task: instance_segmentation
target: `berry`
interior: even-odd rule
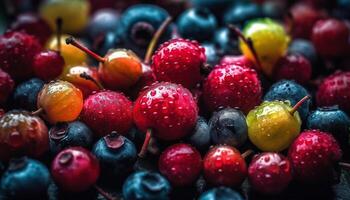
[[[254,190],[264,194],[277,194],[285,190],[292,179],[292,169],[290,161],[284,156],[280,154],[276,153],[265,152],[255,156],[251,162],[248,169],[248,175],[249,181]]]
[[[218,64],[220,57],[219,58],[219,53],[214,44],[212,43],[203,43],[202,46],[205,50],[205,54],[207,59],[207,63],[210,65],[215,66],[217,64]]]
[[[221,58],[220,63],[221,66],[226,65],[238,65],[244,67],[255,69],[256,68],[254,63],[245,56],[243,55],[239,55],[241,56],[225,56]]]
[[[114,31],[115,27],[117,27],[119,22],[119,15],[117,10],[111,9],[101,9],[94,13],[90,20],[86,30],[88,37],[93,41],[102,35],[104,35],[108,32]]]
[[[85,149],[81,147],[73,147],[64,150],[59,153],[54,159],[51,166],[51,173],[54,180],[57,185],[62,189],[66,191],[73,192],[80,192],[85,191],[91,187],[96,182],[100,172],[99,163],[95,156]]]
[[[113,131],[116,131],[121,134],[126,134],[132,126],[132,102],[125,96],[121,93],[116,92],[112,91],[102,91],[91,95],[85,100],[82,112],[81,113],[81,120],[87,124],[94,132],[99,137],[109,134]]]
[[[290,147],[288,154],[288,157],[291,162],[295,179],[301,182],[308,183],[318,183],[330,180],[333,176],[333,165],[341,159],[342,152],[334,137],[330,134],[316,130],[306,130],[300,134]]]
[[[9,96],[12,92],[14,88],[15,83],[14,82],[8,73],[4,72],[1,68],[0,70],[0,104],[2,104],[6,102]]]
[[[158,81],[167,81],[175,83],[180,84],[188,88],[192,88],[196,86],[201,80],[200,69],[206,60],[205,52],[204,48],[200,46],[197,42],[183,39],[179,38],[180,39],[173,39],[167,42],[163,43],[160,47],[155,53],[152,58],[152,68],[155,76]]]
[[[34,73],[37,77],[45,81],[49,81],[54,79],[60,75],[62,73],[64,65],[64,60],[62,56],[58,52],[50,50],[46,50],[39,53],[34,57],[33,65]]]
[[[247,21],[257,18],[262,17],[262,11],[260,6],[254,3],[239,3],[230,7],[225,11],[224,16],[224,23],[227,24],[231,24],[242,25]]]
[[[15,108],[21,108],[30,111],[34,111],[37,107],[37,98],[39,93],[43,87],[45,83],[41,80],[37,78],[33,78],[20,84],[16,87],[14,92],[12,96],[13,104]]]
[[[244,67],[237,65],[225,65],[221,66],[219,65],[214,68],[209,75],[204,83],[203,94],[204,101],[209,111],[214,111],[220,107],[227,107],[238,108],[246,113],[260,103],[261,99],[262,91],[260,82],[257,74],[255,70]]]
[[[230,108],[226,108],[214,113],[209,122],[209,126],[211,139],[214,144],[225,144],[230,145],[237,148],[243,145],[247,139],[247,134],[248,130],[244,114],[240,111],[235,109]]]
[[[38,117],[34,116],[27,112],[23,111],[19,111],[13,110],[14,111],[7,112],[4,116],[0,118],[0,158],[2,161],[6,161],[15,156],[21,156],[26,155],[36,157],[42,156],[48,149],[49,147],[48,131],[46,126],[42,120]]]
[[[137,151],[135,145],[128,139],[123,136],[119,135],[115,133],[110,134],[105,136],[97,141],[92,150],[92,153],[96,156],[99,161],[101,168],[101,177],[108,180],[112,180],[114,182],[118,180],[123,180],[132,170],[133,166],[136,161],[137,157]]]
[[[186,89],[179,85],[174,84],[172,83],[162,82],[150,86],[147,90],[143,91],[135,102],[133,111],[134,121],[138,128],[145,132],[148,129],[152,129],[156,137],[165,140],[175,140],[184,137],[190,133],[196,125],[198,109],[196,103],[193,98],[191,93]]]
[[[24,157],[19,158],[11,160],[8,169],[4,173],[1,179],[1,184],[0,182],[2,192],[10,199],[40,199],[47,196],[47,191],[51,180],[49,171],[46,166],[38,161]]]
[[[164,150],[161,155],[158,162],[158,166],[160,171],[173,185],[178,186],[186,186],[190,185],[195,181],[196,181],[200,174],[202,167],[202,161],[200,153],[193,147],[187,144],[181,143],[170,146]]]
[[[232,186],[239,186],[244,180],[246,176],[247,172],[247,167],[244,159],[241,155],[239,151],[233,147],[226,145],[222,145],[213,147],[209,150],[204,158],[203,163],[204,161],[203,169],[205,180],[211,184],[216,186],[219,185],[231,187]]]
[[[138,171],[128,177],[124,183],[122,188],[123,198],[126,200],[147,200],[168,199],[171,189],[170,182],[169,184],[168,180],[161,175],[155,172],[142,171]]]
[[[211,140],[209,131],[209,127],[204,117],[199,116],[195,127],[191,135],[189,135],[186,139],[186,141],[192,145],[197,149],[202,152],[206,152],[211,144]]]
[[[317,62],[318,58],[315,47],[314,46],[309,40],[301,39],[296,39],[292,41],[289,47],[288,52],[291,54],[298,54],[302,55],[308,60],[311,62],[312,66],[315,66]]]
[[[221,56],[222,55],[234,55],[239,54],[237,36],[232,34],[231,33],[228,28],[221,28],[217,30],[216,29],[213,40],[214,44],[218,47]]]
[[[25,33],[19,32],[9,32],[0,36],[0,63],[2,63],[1,68],[5,71],[9,73],[11,77],[17,80],[22,80],[31,77],[33,73],[32,65],[34,56],[41,50],[41,46],[37,39],[34,37]]]
[[[224,187],[217,187],[209,190],[200,195],[199,200],[244,200],[244,199],[241,194],[236,191],[231,189],[232,188]]]

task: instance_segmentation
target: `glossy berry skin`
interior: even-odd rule
[[[197,149],[202,152],[206,152],[211,144],[211,140],[210,136],[209,127],[207,122],[204,117],[199,116],[195,127],[191,135],[190,135],[186,138],[186,142],[190,143],[192,145]]]
[[[49,171],[45,165],[36,160],[25,157],[15,159],[11,160],[8,169],[4,173],[1,179],[1,189],[3,193],[10,199],[26,199],[41,198],[46,197],[48,188],[51,181],[50,175]]]
[[[316,65],[317,59],[318,61],[318,56],[315,48],[312,42],[308,40],[302,39],[294,39],[291,43],[288,49],[288,52],[291,54],[298,54],[303,55],[306,59],[310,61],[313,66]]]
[[[219,52],[216,47],[213,43],[203,43],[202,46],[205,50],[205,54],[207,59],[207,63],[213,66],[216,66],[214,65],[218,64],[220,58],[219,56]]]
[[[243,55],[234,56],[230,55],[226,55],[228,56],[223,56],[220,61],[220,65],[238,65],[244,67],[255,69],[256,67],[254,63],[245,56]]]
[[[216,66],[211,72],[208,76],[204,84],[203,89],[203,96],[205,104],[209,111],[214,111],[221,107],[227,107],[238,108],[246,113],[260,103],[261,99],[262,91],[261,85],[257,74],[255,70],[244,67],[237,65],[225,65],[221,66]]]
[[[93,41],[98,37],[102,35],[104,35],[108,32],[113,31],[118,25],[119,19],[119,15],[117,10],[111,9],[101,9],[94,13],[90,20],[89,21],[86,32],[89,38]]]
[[[54,159],[51,166],[51,173],[54,180],[60,189],[71,192],[80,192],[85,191],[95,184],[99,176],[100,170],[99,163],[95,156],[85,149],[81,147],[73,147],[64,150],[59,153]]]
[[[203,169],[205,179],[209,184],[217,186],[229,186],[227,187],[235,186],[239,186],[244,180],[247,174],[247,167],[244,159],[241,155],[239,151],[233,147],[226,145],[219,145],[221,146],[216,146],[210,149],[205,156],[203,162],[204,162]]]
[[[216,46],[217,46],[220,51],[220,55],[234,55],[239,54],[239,51],[237,38],[238,37],[231,33],[231,31],[227,28],[221,28],[217,30],[216,31],[213,38],[213,41]]]
[[[224,16],[224,23],[227,24],[243,25],[246,21],[248,21],[252,19],[258,18],[262,16],[262,11],[260,6],[254,3],[239,3],[230,7],[225,11]]]
[[[236,191],[231,189],[232,188],[224,187],[217,187],[209,190],[200,195],[199,200],[244,200],[244,199],[241,194]]]
[[[37,39],[33,36],[20,32],[9,32],[0,36],[0,63],[2,63],[1,68],[10,74],[13,79],[18,80],[22,80],[31,77],[33,73],[32,63],[34,57],[37,53],[41,51],[41,46]]]
[[[126,200],[168,200],[170,194],[171,188],[170,184],[167,179],[158,173],[154,172],[144,171],[138,171],[129,176],[124,183],[122,188],[123,198]]]
[[[125,96],[121,93],[112,91],[102,91],[95,94],[90,95],[84,102],[83,109],[81,115],[81,120],[89,126],[93,131],[95,135],[100,137],[109,134],[113,131],[116,131],[121,134],[126,134],[131,127],[133,122],[132,113],[132,102]]]
[[[171,146],[164,150],[161,155],[158,162],[158,166],[161,173],[175,186],[186,186],[191,185],[195,181],[196,181],[199,176],[202,169],[202,161],[200,153],[193,147],[187,144],[180,143]]]
[[[21,31],[34,36],[39,39],[40,43],[44,45],[52,33],[52,31],[48,24],[38,15],[33,13],[25,13],[18,15],[16,19],[11,25],[11,30],[16,31]]]
[[[200,46],[197,42],[183,39],[179,38],[180,39],[173,39],[162,44],[152,57],[152,68],[155,76],[158,81],[166,81],[175,83],[180,84],[187,88],[192,88],[196,86],[201,80],[200,69],[206,60],[205,52],[204,48]]]
[[[145,132],[148,129],[152,129],[155,136],[164,140],[175,140],[183,137],[187,135],[192,131],[196,124],[198,112],[198,108],[194,99],[189,91],[181,86],[173,83],[161,82],[150,86],[147,90],[143,91],[135,102],[133,112],[134,122],[139,129]]]
[[[214,32],[218,25],[217,26],[217,21],[215,17],[208,9],[202,8],[193,8],[185,11],[180,15],[177,21],[177,25],[179,33],[183,38],[189,39],[193,39],[201,42],[204,41],[209,41],[213,38]]]
[[[340,57],[346,55],[348,52],[349,43],[350,31],[346,23],[336,19],[326,19],[317,21],[313,28],[312,33],[312,41],[318,53],[324,57]]]
[[[0,70],[0,102],[1,104],[6,102],[8,98],[12,92],[14,88],[15,83],[8,73],[7,73],[1,69]]]
[[[41,80],[37,78],[33,78],[29,80],[24,82],[23,82],[16,87],[14,91],[12,96],[13,104],[15,108],[21,108],[29,111],[33,111],[37,109],[37,98],[39,93],[43,87],[45,83]]]
[[[286,157],[281,154],[277,153],[266,152],[256,155],[251,162],[248,169],[248,175],[249,181],[253,189],[261,193],[266,194],[277,194],[285,190],[292,179],[292,169],[290,161]]]
[[[88,126],[83,123],[79,121],[73,121],[75,122],[67,123],[60,123],[50,128],[49,132],[50,146],[50,154],[55,155],[65,148],[79,146],[84,148],[89,149],[92,147],[93,143],[93,133],[88,127]]]
[[[329,106],[338,105],[340,109],[344,110],[345,112],[350,113],[350,104],[348,103],[350,98],[350,72],[337,72],[325,78],[319,87],[316,96],[317,104],[319,107],[322,106]]]
[[[271,86],[269,90],[266,93],[264,97],[264,101],[272,101],[277,100],[284,101],[288,101],[292,104],[290,105],[295,105],[299,100],[306,96],[310,95],[306,89],[302,86],[294,81],[287,80],[284,80],[277,82]],[[308,116],[311,102],[311,100],[307,100],[307,102],[303,103],[298,110],[298,112],[303,122],[307,117]]]
[[[280,101],[270,101],[272,102],[265,101],[259,106],[249,112],[247,116],[248,136],[251,142],[261,150],[264,151],[278,152],[288,148],[295,138],[299,135],[301,127],[301,121],[298,112],[295,112],[293,116],[290,112],[292,108],[288,103]]]
[[[226,144],[237,148],[243,145],[247,139],[247,134],[248,130],[246,122],[245,115],[241,111],[234,109],[230,108],[226,108],[214,113],[212,117],[210,118],[209,123],[210,134],[213,144]]]
[[[43,115],[47,121],[53,124],[59,122],[65,122],[74,121],[79,115],[83,107],[83,96],[80,90],[70,83],[65,81],[57,80],[58,81],[53,81],[45,85],[42,89],[38,95],[37,106],[39,109],[42,108],[44,112]]]
[[[61,56],[59,52],[54,51],[50,50],[46,50],[39,53],[34,57],[33,63],[33,67],[35,76],[45,81],[49,81],[54,79],[59,76],[62,72],[65,64],[64,62],[64,58]]]
[[[104,179],[111,180],[115,182],[118,180],[122,180],[132,171],[134,163],[136,162],[137,156],[137,151],[135,145],[128,139],[116,133],[112,133],[102,138],[97,141],[92,150],[92,152],[96,157],[99,161],[101,168],[101,177]]]
[[[288,154],[288,157],[291,162],[293,169],[293,175],[295,179],[301,182],[308,183],[318,183],[330,180],[333,176],[333,167],[335,163],[340,161],[342,154],[342,152],[338,144],[335,139],[331,134],[324,132],[316,130],[306,130],[300,134],[300,135],[293,143],[290,147]]]
[[[275,80],[281,80],[285,79],[290,80],[295,80],[297,83],[302,84],[307,84],[311,78],[312,74],[312,66],[310,62],[303,56],[298,54],[290,54],[281,58],[276,64],[273,75]],[[299,73],[302,72],[304,73]]]
[[[0,158],[2,161],[6,161],[13,157],[26,155],[34,157],[38,157],[44,154],[48,150],[49,146],[48,131],[46,126],[42,120],[38,117],[34,116],[27,112],[23,111],[18,111],[14,110],[8,112],[2,117],[0,119]]]
[[[322,107],[310,113],[310,114],[307,119],[306,126],[309,129],[317,129],[326,132],[332,133],[332,134],[337,140],[340,144],[347,144],[350,133],[350,119],[348,115],[343,111],[338,108],[337,106],[332,106],[334,107]]]

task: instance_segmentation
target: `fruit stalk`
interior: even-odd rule
[[[138,155],[140,158],[144,158],[145,155],[147,151],[150,140],[152,137],[152,129],[147,129],[147,130],[144,142],[142,146],[141,150]]]
[[[241,154],[241,155],[244,159],[253,154],[255,152],[253,150],[249,149],[248,150]]]
[[[72,37],[67,38],[66,40],[66,44],[70,44],[78,48],[88,54],[94,58],[98,61],[102,63],[103,63],[107,60],[106,59],[93,52],[89,49],[78,42],[74,39],[74,37],[70,36]]]
[[[110,200],[119,200],[119,198],[115,198],[113,197],[109,194],[103,190],[103,189],[96,185],[94,185],[94,187],[98,193],[102,195],[105,199]]]
[[[35,111],[34,111],[30,114],[35,115],[37,115],[35,116],[39,115],[44,112],[44,109],[40,107],[41,108],[39,108]]]
[[[297,102],[290,112],[291,115],[295,115],[294,114],[299,108],[306,100],[310,99],[310,95],[309,97],[308,95],[304,97],[298,102]]]
[[[85,72],[84,72],[80,74],[80,77],[93,82],[100,90],[103,90],[104,88],[102,84],[101,84],[91,76],[89,75]]]

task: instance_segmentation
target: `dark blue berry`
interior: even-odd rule
[[[1,189],[4,193],[7,198],[11,199],[34,199],[47,196],[47,190],[51,181],[49,172],[46,166],[38,161],[24,157],[20,158],[11,160],[8,168],[5,172],[1,179]]]
[[[218,54],[218,52],[214,44],[210,43],[203,43],[201,46],[205,48],[205,54],[207,59],[207,63],[213,66],[216,66],[214,65],[218,64],[220,58]]]
[[[185,140],[189,143],[193,145],[197,149],[202,152],[205,152],[210,147],[211,143],[210,135],[209,131],[209,127],[206,121],[203,117],[199,117],[197,121],[196,125],[193,131],[192,135],[191,135]]]
[[[305,88],[294,81],[288,80],[283,80],[278,82],[277,82],[270,87],[269,91],[265,94],[264,99],[266,101],[280,100],[283,101],[288,100],[291,104],[292,107],[304,97],[310,94],[308,92]],[[307,102],[303,103],[299,109],[298,110],[299,114],[303,122],[307,117],[309,113],[309,109],[311,102],[311,100],[307,100]]]
[[[244,115],[241,111],[234,109],[230,108],[226,108],[216,112],[215,112],[209,121],[209,126],[211,139],[214,144],[224,144],[231,145],[235,147],[239,147],[244,144],[247,139],[247,127],[246,120]]]
[[[117,26],[118,26],[119,20],[119,16],[118,11],[111,9],[104,9],[97,11],[92,17],[87,27],[86,32],[89,39],[94,41],[97,38],[102,35],[105,35],[106,33],[114,31]]]
[[[202,194],[199,198],[199,200],[244,200],[244,199],[241,194],[235,191],[230,188],[224,187],[217,187],[219,188],[214,188],[209,190]]]
[[[92,153],[96,156],[100,163],[101,171],[101,175],[103,179],[108,180],[121,180],[125,178],[132,170],[133,166],[137,159],[137,151],[135,145],[128,139],[114,132],[97,141],[92,150]]]
[[[80,146],[89,149],[92,147],[93,141],[93,134],[91,130],[84,123],[79,121],[74,121],[76,122],[66,123],[61,123],[57,124],[51,128],[49,132],[50,144],[50,152],[54,155],[61,151],[62,150],[69,147]]]
[[[281,19],[285,14],[285,12],[286,6],[284,1],[273,0],[275,1],[265,1],[262,5],[262,12],[264,17],[272,18],[277,19]]]
[[[37,109],[37,98],[38,94],[44,85],[43,81],[37,78],[34,78],[24,82],[17,86],[13,94],[13,106],[16,108],[21,108],[26,110],[33,111]]]
[[[229,6],[238,1],[242,1],[240,0],[234,0],[236,1],[230,0],[191,0],[191,2],[194,7],[201,8],[206,8],[210,10],[216,14],[214,15],[220,16],[222,15],[222,11],[226,9]]]
[[[193,8],[187,10],[180,15],[177,21],[177,24],[178,30],[181,36],[188,39],[193,39],[199,41],[199,42],[211,40],[217,27],[217,22],[215,17],[208,9],[202,8]]]
[[[170,182],[158,173],[154,172],[143,171],[139,171],[134,173],[135,174],[130,175],[124,183],[122,190],[123,192],[123,196],[125,200],[165,200],[169,199],[169,195],[171,190]]]
[[[294,54],[300,54],[304,56],[311,62],[313,66],[317,63],[318,57],[314,46],[309,40],[301,39],[297,39],[293,40],[288,49],[289,53]]]
[[[235,5],[226,10],[225,14],[224,15],[224,23],[227,24],[233,24],[243,26],[246,21],[257,18],[262,17],[262,10],[260,6],[254,3],[241,3],[236,5]]]
[[[213,39],[214,43],[217,47],[219,49],[219,53],[221,56],[226,55],[237,55],[241,52],[240,51],[238,47],[238,40],[237,36],[231,33],[228,28],[221,28],[216,31]]]

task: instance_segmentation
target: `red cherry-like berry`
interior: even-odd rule
[[[0,67],[11,75],[11,77],[17,80],[22,80],[31,77],[33,73],[32,62],[33,64],[33,59],[36,54],[41,51],[41,46],[37,39],[34,37],[25,33],[19,32],[8,32],[1,36],[0,37],[0,63],[1,63]]]
[[[218,186],[239,186],[244,180],[247,174],[247,167],[244,159],[241,155],[239,151],[233,147],[226,145],[216,146],[209,150],[204,159],[204,166],[203,168],[205,180],[209,182],[210,184]]]
[[[173,140],[181,138],[190,133],[196,124],[198,112],[197,105],[190,91],[179,85],[173,83],[161,82],[150,86],[147,90],[143,91],[135,102],[133,113],[134,115],[134,121],[138,128],[145,132],[149,129],[152,129],[155,136],[164,140]]]
[[[283,191],[288,185],[292,179],[292,168],[289,160],[284,156],[278,153],[265,152],[255,156],[251,162],[248,169],[248,175],[249,181],[253,189],[261,193],[266,194],[277,194]]]
[[[179,143],[181,144],[176,144],[169,147],[161,154],[158,164],[160,172],[175,186],[187,186],[191,184],[199,177],[202,167],[202,161],[200,153],[193,147],[187,144]]]
[[[13,90],[14,88],[14,84],[15,84],[13,80],[12,79],[9,74],[0,69],[0,104],[5,103],[7,99]]]
[[[81,116],[82,121],[88,125],[98,136],[103,136],[109,134],[113,131],[123,134],[127,133],[131,127],[133,122],[132,113],[132,102],[125,96],[121,93],[112,91],[101,91],[91,95],[85,100]]]
[[[242,55],[238,56],[234,56],[228,55],[230,56],[225,56],[221,58],[220,63],[221,66],[226,65],[238,65],[244,67],[253,68],[253,69],[255,68],[255,64],[249,59],[246,56]]]
[[[212,70],[204,84],[203,93],[204,101],[209,111],[214,111],[221,107],[227,107],[238,108],[246,113],[259,104],[261,100],[262,92],[260,81],[257,74],[255,70],[245,67],[238,65],[218,65]]]
[[[200,69],[206,60],[205,49],[196,42],[179,38],[178,39],[174,39],[164,43],[155,53],[152,58],[152,64],[151,66],[154,72],[155,76],[158,81],[166,81],[175,83],[180,84],[187,88],[192,88],[196,86],[201,81]]]
[[[66,191],[75,192],[81,192],[86,190],[93,186],[99,177],[100,171],[99,163],[96,157],[87,150],[81,147],[73,147],[64,150],[59,153],[54,159],[52,163],[51,170],[52,176],[56,184],[62,189]]]
[[[316,130],[306,130],[300,134],[296,140],[291,145],[288,153],[288,157],[291,162],[293,169],[293,174],[295,179],[307,183],[315,183],[322,182],[330,180],[333,175],[333,168],[335,163],[340,161],[342,156],[342,152],[337,142],[333,136],[329,133],[323,132]]]
[[[62,73],[64,65],[64,60],[62,56],[58,52],[50,50],[46,50],[39,53],[34,57],[33,65],[34,73],[37,77],[43,80],[47,81],[52,80],[56,78]]]
[[[312,68],[311,64],[304,56],[296,54],[291,54],[281,58],[277,63],[275,67],[274,76],[275,80],[280,80],[284,79],[293,80],[301,84],[306,84],[311,78],[312,72]]]
[[[325,106],[330,106],[337,105],[342,109],[350,114],[350,72],[336,72],[323,80],[323,81],[319,87],[316,98],[317,102],[318,107]]]

